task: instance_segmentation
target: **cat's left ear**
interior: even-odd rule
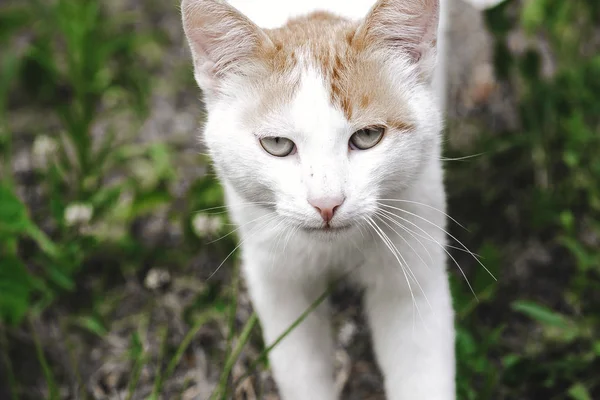
[[[356,32],[355,39],[364,46],[380,50],[391,57],[402,57],[418,68],[423,78],[429,80],[432,76],[436,60],[436,48],[439,14],[439,0],[379,0],[373,7],[362,24]]]

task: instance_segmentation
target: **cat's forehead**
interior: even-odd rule
[[[262,86],[262,110],[270,110],[279,105],[287,106],[291,103],[322,105],[321,99],[325,94],[329,104],[344,115],[346,120],[358,125],[383,124],[405,129],[413,123],[408,104],[409,99],[394,83],[380,60],[365,51],[364,44],[355,36],[359,24],[324,12],[317,12],[308,16],[294,19],[281,28],[265,31],[275,46],[271,53],[266,55],[271,75]],[[301,89],[314,84],[319,81],[323,90],[306,91]]]

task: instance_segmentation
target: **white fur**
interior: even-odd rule
[[[262,324],[265,343],[270,344],[294,322],[325,289],[330,278],[346,275],[365,291],[365,308],[372,332],[375,353],[384,377],[387,398],[391,400],[453,400],[455,396],[455,370],[453,312],[446,272],[445,227],[445,198],[440,157],[441,114],[438,96],[428,85],[415,79],[400,54],[398,62],[389,62],[381,73],[408,107],[415,126],[414,133],[390,133],[375,147],[367,151],[348,151],[348,139],[360,126],[353,126],[339,109],[332,105],[323,79],[306,58],[289,74],[299,78],[299,87],[291,101],[276,105],[261,116],[247,117],[260,93],[239,76],[220,83],[224,94],[207,102],[208,118],[204,131],[205,139],[226,192],[228,206],[233,220],[240,228],[243,269],[254,305]],[[336,400],[333,375],[333,344],[327,304],[323,304],[271,351],[270,360],[276,382],[284,400]],[[234,5],[260,26],[271,28],[283,24],[289,17],[324,8],[355,19],[364,18],[374,2],[370,0],[306,0],[291,2],[276,0],[230,0]],[[339,232],[326,232],[319,229],[323,223],[319,214],[306,200],[311,197],[341,197],[346,199],[331,221],[331,227],[349,227]],[[270,135],[282,136],[295,141],[297,153],[284,158],[271,157],[260,147],[259,138]],[[438,73],[436,82],[444,82]]]

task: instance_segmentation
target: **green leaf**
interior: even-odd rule
[[[54,243],[30,220],[25,206],[21,201],[7,185],[0,184],[0,236],[5,235],[10,236],[27,235],[35,241],[45,253],[52,257],[58,257],[59,251]]]
[[[575,400],[592,400],[592,398],[589,392],[585,386],[581,383],[577,383],[571,387],[568,392],[570,398],[574,399]]]
[[[153,144],[149,150],[150,157],[152,161],[154,167],[159,177],[167,179],[172,178],[175,174],[170,159],[170,154],[169,149],[166,145],[162,144]]]
[[[570,231],[574,228],[574,217],[571,211],[569,210],[563,210],[565,211],[561,212],[559,217],[560,219],[561,225],[566,229]]]
[[[546,4],[546,0],[531,0],[526,2],[525,1],[523,8],[521,12],[521,23],[526,30],[530,33],[542,25],[545,16]]]
[[[67,275],[59,268],[54,266],[49,269],[49,273],[48,278],[53,282],[63,289],[70,291],[73,291],[75,288],[75,283],[72,278]]]
[[[483,296],[491,297],[495,291],[497,285],[492,275],[493,275],[497,280],[501,272],[502,258],[498,246],[490,242],[484,242],[477,252],[481,257],[481,262],[485,265],[486,269],[482,268],[478,268],[475,273],[472,280],[473,287],[481,301],[484,300]]]
[[[61,168],[56,164],[52,164],[48,170],[47,175],[47,179],[49,190],[49,197],[50,213],[60,227],[64,227],[64,214],[66,206],[66,201],[68,200],[68,196],[65,192],[64,185],[66,178],[61,171]]]
[[[107,330],[99,319],[92,316],[83,316],[78,318],[75,322],[75,324],[83,328],[100,337],[104,337],[108,332]]]
[[[194,212],[201,211],[210,208],[224,205],[224,197],[222,188],[217,180],[211,176],[207,176],[200,179],[196,180],[187,193],[187,198],[190,199],[191,205],[191,211]]]
[[[120,184],[119,186],[115,186],[102,188],[95,193],[90,200],[90,204],[91,204],[94,210],[94,219],[96,220],[100,219],[108,212],[116,207],[121,195],[123,188]]]
[[[132,360],[136,360],[142,356],[143,354],[143,346],[142,341],[140,337],[139,332],[135,331],[131,334],[129,352]]]
[[[456,347],[457,351],[461,356],[466,357],[470,357],[476,354],[478,348],[477,343],[470,332],[463,328],[458,328],[456,332]]]
[[[43,252],[52,258],[57,258],[60,254],[59,248],[49,239],[45,233],[32,223],[28,227],[26,232],[29,237],[35,241]]]
[[[583,243],[582,243],[576,238],[571,237],[567,236],[561,236],[557,238],[559,242],[570,251],[577,261],[577,265],[581,271],[586,271],[595,267],[600,259],[600,257],[597,252],[592,251],[588,251]]]
[[[548,308],[533,302],[525,301],[516,301],[511,304],[513,310],[520,312],[537,321],[545,325],[562,328],[568,328],[573,325],[570,320],[564,316]]]
[[[598,356],[600,357],[600,341],[596,341],[593,345],[594,353]]]
[[[172,196],[166,191],[153,191],[155,192],[143,193],[139,193],[136,197],[132,205],[130,218],[135,218],[146,214],[155,211],[159,207],[172,201]]]
[[[18,71],[20,60],[14,55],[10,53],[3,55],[3,59],[0,65],[0,116],[2,116],[5,111],[6,103],[8,96],[9,90],[11,86]]]
[[[0,43],[5,47],[7,39],[11,37],[19,30],[25,27],[31,18],[31,13],[24,7],[14,7],[15,3],[9,6],[4,5],[2,11],[0,14]]]
[[[16,234],[25,233],[31,224],[25,206],[8,185],[0,183],[0,233],[5,232]]]
[[[4,254],[0,259],[0,319],[12,325],[17,325],[22,321],[26,314],[29,307],[29,301],[31,292],[33,288],[29,275],[25,266],[15,255],[8,255]]]
[[[502,358],[502,363],[505,369],[508,369],[517,364],[522,358],[522,356],[517,354],[508,354]]]

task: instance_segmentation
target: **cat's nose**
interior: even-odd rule
[[[323,219],[326,223],[329,223],[333,217],[337,209],[341,206],[345,199],[342,195],[338,197],[329,197],[309,198],[308,201],[320,214]]]

